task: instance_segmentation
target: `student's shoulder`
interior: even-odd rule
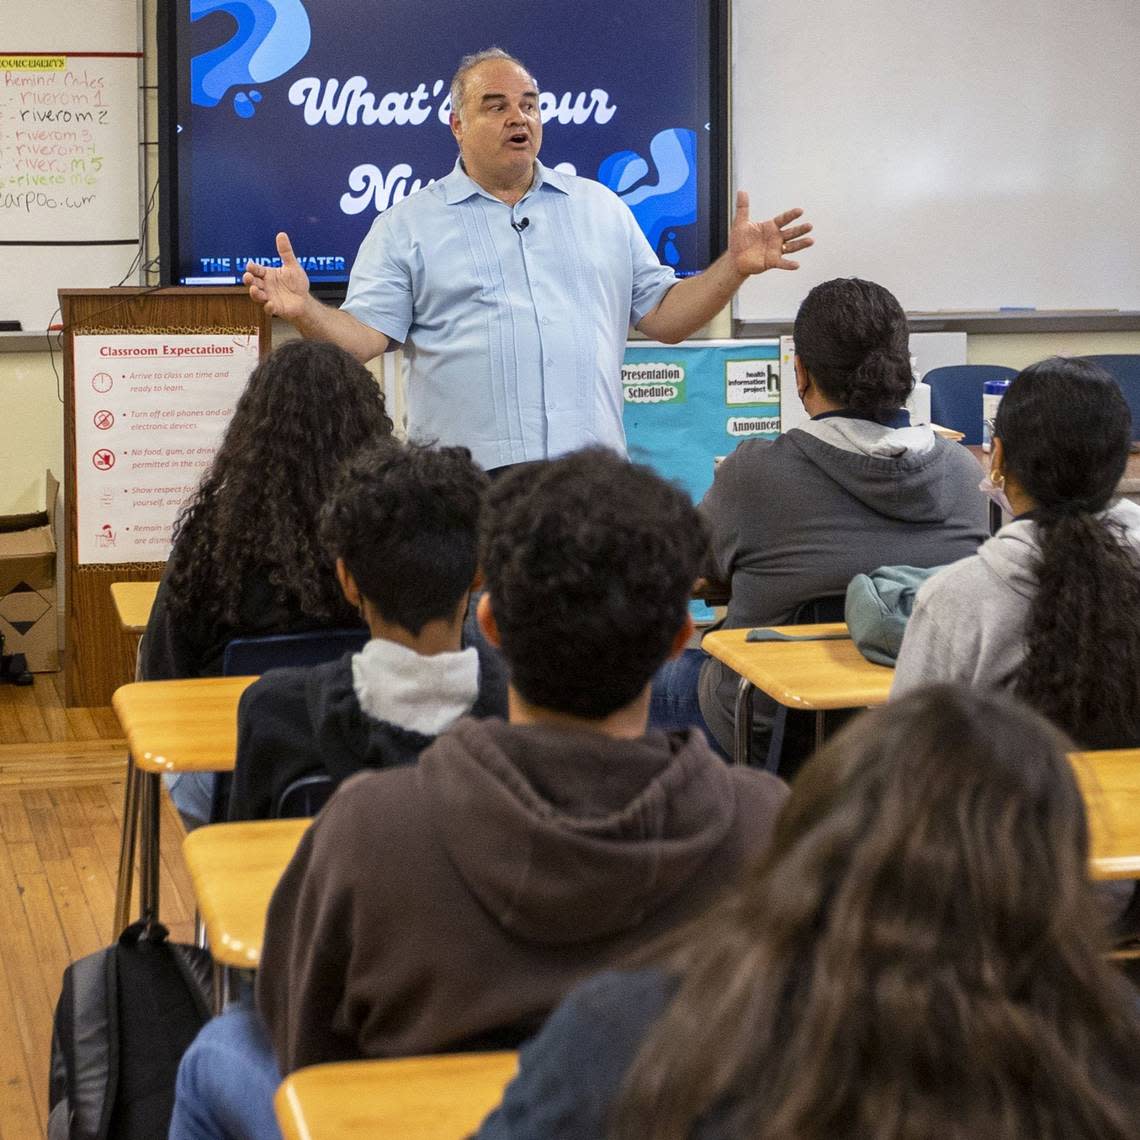
[[[239,703],[239,713],[269,709],[304,702],[311,693],[351,685],[351,654],[339,659],[314,666],[274,668],[264,673],[244,691]]]
[[[758,808],[770,813],[779,810],[789,795],[788,785],[782,779],[770,772],[757,768],[731,765],[730,774],[736,792],[738,813],[746,818],[755,818],[755,813]]]
[[[738,491],[749,491],[761,482],[779,477],[780,472],[788,467],[802,461],[802,455],[786,434],[773,439],[757,438],[743,440],[717,465],[711,490],[714,498]]]
[[[415,764],[391,768],[362,770],[350,776],[340,784],[318,818],[322,834],[336,838],[341,833],[357,835],[362,833],[373,837],[422,830],[425,825],[419,781]]]

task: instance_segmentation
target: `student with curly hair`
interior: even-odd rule
[[[904,405],[913,387],[906,316],[894,295],[878,284],[854,278],[832,280],[815,287],[801,304],[794,323],[796,391],[812,419],[773,440],[745,440],[721,464],[700,508],[711,530],[712,554],[705,572],[714,592],[729,594],[725,628],[788,623],[801,603],[845,590],[851,578],[885,564],[938,566],[973,554],[986,535],[984,499],[977,493],[978,465],[965,449],[936,437],[928,425],[911,425]],[[704,723],[725,751],[731,750],[738,676],[719,662],[692,650],[667,668],[655,686],[652,724]],[[758,729],[770,722],[774,703],[754,697]]]
[[[343,596],[329,555],[318,537],[318,517],[342,461],[363,444],[392,435],[383,395],[372,373],[333,345],[298,340],[279,347],[251,373],[211,467],[175,523],[173,546],[140,648],[140,676],[147,680],[220,674],[225,645],[234,638],[359,624],[359,616]],[[197,774],[181,774],[172,780],[171,792],[179,809],[192,818],[207,819],[213,778],[193,779]]]
[[[321,541],[335,559],[337,577],[349,602],[361,612],[373,636],[361,651],[315,667],[271,670],[243,693],[238,711],[238,747],[228,811],[231,821],[272,816],[286,788],[301,777],[326,775],[332,788],[357,771],[412,763],[439,733],[464,715],[505,717],[507,710],[505,665],[465,619],[475,578],[480,501],[488,479],[465,448],[431,448],[387,442],[361,449],[345,466],[322,513]]]
[[[571,985],[702,913],[746,862],[764,849],[787,788],[769,773],[727,766],[712,754],[699,731],[646,732],[650,682],[659,665],[692,633],[687,604],[706,540],[699,518],[685,493],[607,450],[595,449],[514,470],[491,484],[481,523],[480,560],[487,584],[477,612],[489,642],[501,645],[510,673],[509,720],[463,718],[436,738],[414,765],[359,773],[343,783],[304,836],[270,903],[256,990],[259,1020],[247,1012],[228,1013],[207,1024],[181,1062],[171,1140],[276,1136],[271,1100],[282,1073],[324,1061],[515,1045],[533,1034]]]
[[[898,659],[892,696],[933,681],[952,680],[1012,690],[1090,749],[1140,745],[1140,506],[1115,496],[1126,466],[1131,440],[1130,410],[1113,378],[1090,361],[1053,358],[1026,368],[1014,379],[1000,405],[995,425],[990,477],[1014,517],[972,557],[938,573],[920,588]]]
[[[520,1072],[477,1140],[836,1140],[1130,1140],[1140,1134],[1140,1031],[1136,993],[1103,957],[1087,868],[1089,841],[1083,802],[1065,754],[1072,744],[1040,716],[1007,697],[938,685],[849,724],[800,771],[768,852],[731,895],[679,936],[652,967],[603,974],[575,990],[521,1054]]]

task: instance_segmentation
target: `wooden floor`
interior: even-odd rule
[[[48,1078],[52,1017],[65,965],[110,943],[122,808],[125,743],[112,709],[67,709],[62,705],[62,674],[37,674],[33,687],[0,686],[0,1140],[36,1140],[45,1134],[48,1103]],[[190,941],[193,927],[192,888],[181,857],[182,827],[176,812],[164,795],[160,889],[162,917],[175,939]]]

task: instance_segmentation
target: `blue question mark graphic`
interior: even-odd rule
[[[190,94],[193,105],[215,107],[233,87],[252,88],[236,92],[232,100],[234,112],[242,118],[252,117],[262,96],[255,86],[281,76],[304,57],[311,43],[311,30],[308,15],[301,0],[190,0],[190,18],[192,22],[219,10],[225,12],[236,22],[236,29],[231,38],[219,46],[194,57],[190,69]]]
[[[657,182],[644,181],[651,173],[650,165],[644,157],[632,151],[621,151],[608,156],[599,167],[598,180],[622,197],[633,213],[655,251],[670,265],[679,264],[680,255],[675,244],[676,228],[692,224],[697,217],[697,140],[695,132],[680,128],[669,128],[656,134],[650,142],[650,155],[656,168]]]

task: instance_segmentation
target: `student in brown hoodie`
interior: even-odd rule
[[[257,988],[257,1011],[232,1012],[208,1025],[182,1062],[172,1138],[274,1136],[270,1097],[280,1074],[316,1062],[521,1043],[576,981],[638,949],[702,911],[747,860],[765,846],[787,789],[768,774],[725,766],[698,731],[646,732],[650,680],[662,661],[682,648],[692,632],[686,603],[707,541],[702,524],[685,495],[650,472],[600,448],[512,472],[491,486],[481,526],[481,557],[487,588],[478,609],[485,636],[501,647],[510,669],[510,722],[462,720],[422,753],[418,766],[357,775],[343,784],[303,840],[271,903]]]

